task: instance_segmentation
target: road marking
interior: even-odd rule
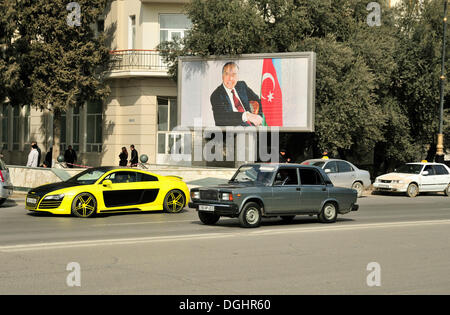
[[[153,222],[155,221],[150,222],[150,221],[145,222],[127,223],[121,223],[103,224],[98,224],[88,226],[90,227],[98,227],[117,226],[136,225],[156,224],[168,223],[191,222],[196,221],[191,219],[192,220],[186,220],[168,221],[161,221]]]
[[[17,245],[0,246],[0,252],[16,252],[42,250],[75,248],[101,246],[114,245],[131,245],[143,243],[152,243],[176,241],[186,241],[225,238],[241,236],[248,237],[276,235],[294,233],[327,232],[357,230],[384,228],[397,228],[421,226],[442,225],[450,225],[450,220],[432,220],[430,221],[411,221],[387,223],[352,224],[332,226],[328,225],[320,227],[307,227],[301,226],[294,228],[285,228],[262,230],[258,231],[243,229],[239,232],[233,232],[193,234],[173,236],[166,236],[146,237],[115,239],[95,240],[71,242],[61,242],[41,243]]]

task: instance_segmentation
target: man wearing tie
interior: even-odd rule
[[[216,89],[211,95],[210,99],[216,126],[261,126],[263,119],[260,112],[261,104],[260,98],[250,89],[244,81],[238,81],[238,67],[236,63],[232,62],[229,62],[224,65],[222,72],[222,76],[223,84],[216,88]]]

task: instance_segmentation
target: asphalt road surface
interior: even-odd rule
[[[238,294],[421,294],[450,294],[450,198],[439,193],[410,198],[401,196],[367,196],[359,199],[360,210],[340,217],[335,224],[320,224],[315,217],[299,216],[291,223],[284,223],[277,218],[263,219],[262,226],[256,229],[242,229],[236,219],[223,218],[214,226],[202,225],[195,211],[187,208],[180,214],[154,213],[110,215],[89,219],[28,213],[24,208],[25,195],[17,195],[0,207],[0,294]]]

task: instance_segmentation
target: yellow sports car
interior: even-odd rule
[[[66,181],[40,186],[29,191],[26,198],[26,209],[30,211],[49,212],[53,214],[72,214],[76,216],[85,218],[93,216],[98,213],[117,213],[164,210],[173,213],[180,212],[189,201],[189,189],[179,176],[161,176],[137,169],[108,167],[89,168]]]

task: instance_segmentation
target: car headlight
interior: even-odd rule
[[[221,200],[226,201],[233,201],[233,197],[232,193],[222,193],[221,196]]]
[[[191,199],[200,199],[200,192],[198,191],[193,191],[195,192],[191,192]]]
[[[63,199],[65,195],[63,194],[59,194],[57,195],[50,195],[45,197],[44,200],[50,200],[59,201]]]
[[[376,177],[375,182],[379,183],[381,181],[379,180],[381,179],[377,178]]]

